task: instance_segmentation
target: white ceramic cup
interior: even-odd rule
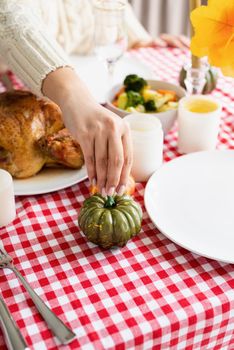
[[[161,123],[158,119],[153,116],[134,113],[129,115],[124,118],[130,125],[133,147],[133,164],[131,173],[136,182],[147,181],[152,174],[161,166],[163,158],[163,132],[162,128]]]
[[[178,149],[180,153],[188,153],[200,151],[210,150],[214,150],[217,144],[220,127],[221,114],[222,108],[222,104],[216,99],[211,96],[197,95],[183,97],[179,102],[178,113]],[[191,111],[191,103],[193,103],[197,100],[202,101],[208,101],[212,103],[214,107],[214,110],[200,113]]]
[[[15,216],[16,216],[15,201],[13,183],[12,176],[7,171],[0,169],[0,227],[3,227],[7,225],[14,220]]]

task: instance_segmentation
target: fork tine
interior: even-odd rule
[[[0,254],[5,256],[6,257],[11,258],[11,261],[13,259],[6,251],[1,243],[0,244]]]
[[[11,263],[13,259],[12,258],[4,249],[1,244],[0,246],[0,267],[6,266],[6,265]]]
[[[9,255],[5,250],[2,245],[1,243],[0,246],[0,253],[7,256]]]

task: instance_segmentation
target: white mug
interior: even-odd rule
[[[193,95],[182,98],[179,102],[178,113],[178,149],[180,153],[188,153],[215,149],[217,144],[220,127],[222,104],[217,100],[211,96],[197,95]],[[202,112],[195,111],[197,107],[198,103],[203,110]],[[206,109],[204,102],[209,103]]]

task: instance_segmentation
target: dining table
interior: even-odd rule
[[[0,292],[31,350],[75,349],[90,350],[112,349],[119,350],[143,349],[166,350],[234,350],[234,265],[207,258],[186,250],[170,240],[157,229],[150,219],[144,207],[144,195],[145,183],[137,183],[134,196],[143,208],[143,220],[141,232],[131,240],[124,247],[105,250],[88,241],[78,226],[78,214],[83,202],[89,195],[89,181],[85,180],[70,187],[50,193],[38,195],[16,196],[17,215],[14,221],[7,226],[0,229],[0,240],[5,249],[14,259],[15,264],[36,292],[56,314],[63,321],[76,332],[76,339],[68,345],[60,345],[46,325],[24,289],[11,270],[0,270]],[[137,59],[153,70],[155,78],[178,84],[178,77],[182,66],[191,58],[188,49],[170,48],[141,48],[127,53]],[[217,149],[234,149],[234,81],[220,74],[216,88],[211,94],[223,102],[222,120]],[[177,123],[164,138],[164,162],[168,162],[179,156],[177,148]],[[9,71],[8,76],[16,90],[22,88],[22,82]],[[7,349],[0,329],[0,350]],[[4,92],[4,86],[0,84],[0,91]]]

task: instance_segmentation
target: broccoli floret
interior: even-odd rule
[[[155,101],[153,100],[148,100],[148,101],[144,103],[144,108],[145,106],[146,111],[151,112],[156,111],[157,109],[155,103]]]
[[[134,74],[133,74],[126,76],[126,77],[124,81],[125,91],[133,91],[138,92],[142,90],[147,84],[146,80]]]
[[[136,106],[144,103],[143,97],[137,92],[133,91],[128,91],[127,94],[127,107],[136,107]]]

